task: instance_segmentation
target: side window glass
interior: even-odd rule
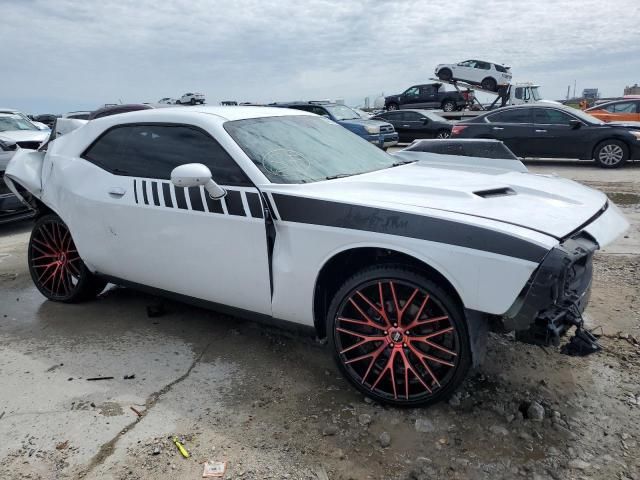
[[[489,70],[490,68],[490,64],[483,62],[478,61],[478,62],[475,63],[475,68],[485,70]]]
[[[542,123],[558,125],[569,125],[574,118],[567,114],[563,112],[557,110],[551,109],[535,109],[541,112],[540,115],[544,115],[547,121],[541,122],[536,121],[536,123]],[[539,118],[543,118],[542,116]]]
[[[614,109],[613,111],[619,113],[635,113],[636,109],[634,103],[630,102],[625,102],[627,103],[621,103],[615,104],[613,105]]]
[[[506,123],[523,124],[531,122],[530,117],[530,109],[526,108],[517,108],[505,111],[493,114],[487,117],[487,120],[491,123]]]
[[[201,163],[209,167],[216,182],[225,185],[249,185],[250,183],[242,170],[220,145],[208,135],[198,129],[186,126],[160,125],[133,125],[117,127],[104,134],[83,154],[83,158],[114,174],[146,178],[169,179],[173,168],[186,163]]]
[[[419,88],[417,87],[410,87],[405,93],[406,96],[411,97],[417,97],[419,94]]]
[[[523,93],[523,88],[521,87],[517,87],[515,90],[515,98],[518,99],[522,99]]]
[[[420,115],[415,112],[404,112],[404,121],[418,121],[420,117]]]

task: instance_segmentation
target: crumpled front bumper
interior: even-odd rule
[[[595,251],[609,244],[628,228],[628,222],[614,204],[608,203],[587,224],[582,226],[548,253],[514,303],[502,320],[506,330],[515,330],[518,339],[530,343],[547,345],[558,344],[560,338],[570,327],[578,324],[590,298],[593,268],[592,261]]]

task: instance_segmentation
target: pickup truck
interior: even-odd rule
[[[447,91],[443,83],[432,83],[430,84],[414,85],[401,94],[389,96],[385,97],[385,107],[387,110],[410,109],[441,109],[446,112],[451,112],[465,108],[471,103],[473,94],[471,91]]]

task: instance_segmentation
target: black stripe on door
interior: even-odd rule
[[[258,194],[253,192],[246,192],[247,203],[252,217],[257,218],[263,218],[263,212],[261,202]]]
[[[177,207],[180,209],[188,209],[185,196],[185,188],[183,187],[175,187],[175,192]]]
[[[142,186],[143,200],[145,205],[149,205],[147,194],[146,181],[143,180],[142,182]]]
[[[211,198],[211,196],[205,190],[205,197],[209,212],[220,214],[223,214],[222,201],[221,199],[216,200],[216,199]]]
[[[240,191],[228,190],[226,196],[224,197],[227,205],[227,210],[230,215],[241,216],[245,216],[244,206],[243,205]]]
[[[188,188],[189,196],[192,210],[204,212],[204,207],[201,196],[201,187],[192,187]]]
[[[158,191],[158,186],[157,182],[151,182],[152,192],[153,204],[156,206],[160,206],[159,196]]]
[[[163,194],[165,205],[166,207],[173,208],[173,201],[171,195],[171,185],[168,183],[162,183]]]

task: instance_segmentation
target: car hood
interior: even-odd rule
[[[367,126],[374,126],[389,125],[389,123],[384,121],[368,119],[351,119],[347,120],[340,120],[339,123],[343,125],[362,126],[362,127]]]
[[[640,129],[640,122],[628,121],[625,122],[623,121],[619,122],[607,122],[606,125],[613,127],[621,127],[633,129]]]
[[[0,132],[0,138],[9,140],[15,142],[32,141],[36,141],[43,142],[49,137],[50,131],[30,130],[12,130],[8,131],[4,131]]]
[[[424,208],[427,215],[430,209],[474,216],[520,226],[560,239],[565,237],[589,221],[607,204],[607,197],[601,192],[564,178],[511,171],[481,173],[465,171],[458,168],[434,167],[421,162],[339,179],[298,186],[301,194],[333,201],[374,206],[402,211],[404,206]]]

